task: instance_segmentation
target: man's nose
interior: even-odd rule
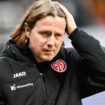
[[[53,36],[49,37],[47,43],[49,46],[53,46],[55,43],[55,38],[56,37]]]

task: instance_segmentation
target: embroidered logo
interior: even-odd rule
[[[67,67],[67,65],[65,61],[61,59],[59,59],[55,61],[51,64],[52,69],[56,71],[57,72],[62,73],[66,71]]]
[[[21,72],[13,74],[13,78],[18,78],[19,77],[26,76],[26,72],[24,71],[22,72]]]
[[[10,90],[13,91],[17,90],[18,89],[28,87],[33,86],[33,83],[28,83],[26,84],[20,85],[12,84],[14,85],[10,86]]]
[[[10,87],[11,91],[17,90],[16,89],[16,84],[15,84],[11,86]]]

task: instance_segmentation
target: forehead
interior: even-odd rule
[[[56,16],[57,17],[48,16],[40,20],[35,24],[40,27],[46,26],[50,26],[59,27],[59,25],[62,29],[64,27],[65,29],[66,26],[66,22],[65,18],[60,17]]]

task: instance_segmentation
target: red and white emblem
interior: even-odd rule
[[[53,69],[58,72],[61,73],[65,72],[67,68],[67,65],[65,61],[61,59],[59,59],[55,61],[51,64],[52,69]]]

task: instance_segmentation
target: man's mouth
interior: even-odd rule
[[[55,52],[55,50],[49,49],[45,49],[43,50],[46,54],[50,54]]]

